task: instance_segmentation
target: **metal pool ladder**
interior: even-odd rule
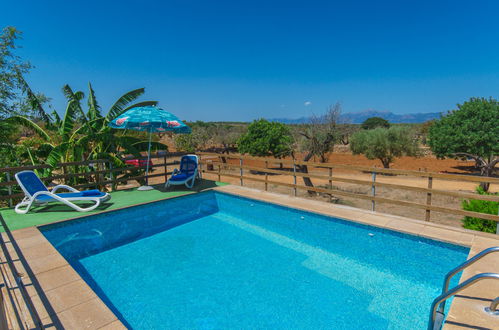
[[[484,273],[478,274],[472,277],[453,288],[449,291],[449,284],[452,277],[456,274],[490,253],[499,252],[499,247],[491,247],[482,251],[447,273],[445,277],[441,295],[439,296],[432,302],[428,324],[428,330],[441,330],[445,316],[444,312],[446,300],[457,294],[459,292],[477,282],[484,279],[495,279],[499,280],[499,273]],[[489,307],[485,308],[485,312],[499,317],[499,311],[497,308],[499,304],[499,296],[492,301]]]

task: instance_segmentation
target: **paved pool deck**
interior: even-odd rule
[[[11,253],[14,263],[39,314],[43,323],[47,328],[125,329],[125,327],[50,243],[46,240],[37,227],[33,226],[1,234],[7,242],[7,249]],[[499,246],[499,236],[425,222],[402,217],[367,211],[349,207],[230,185],[220,186],[213,184],[208,188],[242,196],[366,224],[469,247],[471,248],[469,257],[490,246]],[[453,300],[444,329],[499,329],[499,318],[486,314],[483,310],[499,293],[499,281],[485,280],[467,289]],[[470,267],[463,273],[462,281],[480,272],[499,272],[499,255],[489,255]],[[182,194],[164,195],[162,199],[171,198]],[[156,198],[151,195],[151,199],[142,203],[152,202]],[[29,311],[25,309],[22,313],[29,315]],[[16,315],[13,311],[10,316],[14,319]],[[65,219],[59,218],[51,222],[61,221]],[[410,302],[400,302],[406,304],[410,309]],[[15,279],[7,279],[15,284]],[[18,294],[17,300],[23,300]],[[109,208],[100,212],[110,211]],[[132,204],[138,204],[135,199]],[[4,262],[0,267],[6,267]],[[16,294],[15,289],[11,294]]]

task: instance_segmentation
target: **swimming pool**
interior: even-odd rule
[[[308,329],[331,328],[346,329],[425,329],[431,301],[440,293],[443,278],[446,272],[466,259],[469,249],[418,237],[218,192],[210,191],[44,226],[39,229],[126,326],[138,329],[163,328],[215,329],[226,328],[295,328]]]

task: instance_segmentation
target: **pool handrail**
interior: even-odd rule
[[[490,306],[485,308],[485,311],[490,314],[493,315],[499,315],[499,309],[498,311],[499,301],[499,297],[497,297],[491,302]]]
[[[442,295],[448,291],[450,281],[452,277],[456,274],[482,258],[487,255],[494,252],[499,252],[499,246],[491,247],[483,250],[471,258],[467,260],[447,273],[445,277],[441,293]],[[443,313],[445,307],[446,299],[439,305],[438,311]]]
[[[499,273],[481,273],[472,277],[458,285],[450,290],[443,293],[439,296],[432,302],[428,324],[428,330],[441,330],[443,322],[445,317],[444,313],[436,308],[444,301],[455,295],[459,292],[473,284],[481,280],[486,279],[495,279],[499,280]]]

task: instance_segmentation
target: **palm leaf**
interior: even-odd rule
[[[140,151],[136,148],[135,149],[134,144],[142,142],[143,141],[139,139],[131,136],[115,136],[115,142],[118,147],[122,150],[123,154],[132,154],[136,157],[141,157]]]
[[[64,94],[68,101],[72,100],[74,96],[74,93],[69,85],[65,84],[62,88],[63,95]]]
[[[125,166],[125,164],[122,159],[121,159],[113,154],[108,153],[106,157],[104,158],[111,160],[112,160],[114,167],[121,167]]]
[[[60,124],[61,120],[61,119],[58,113],[54,110],[52,113],[52,115],[54,119],[56,125],[58,126]]]
[[[39,145],[39,146],[36,153],[38,157],[46,158],[51,151],[53,150],[54,146],[50,143],[43,143]]]
[[[129,103],[133,101],[139,97],[145,92],[145,88],[138,88],[140,89],[133,90],[128,92],[119,98],[113,105],[106,116],[107,121],[111,121],[112,120],[121,114]]]
[[[63,141],[68,141],[70,137],[69,134],[72,130],[74,127],[75,114],[78,108],[78,107],[75,102],[75,100],[70,100],[67,105],[65,113],[64,118],[59,128],[59,132],[62,137]]]
[[[90,129],[91,127],[102,126],[103,121],[104,123],[105,118],[101,117],[88,122],[83,125],[74,131],[69,141],[73,141],[78,135],[83,134],[92,134],[92,130]]]
[[[81,101],[84,97],[84,93],[80,91],[78,91],[74,92],[70,86],[66,84],[67,85],[64,85],[62,89],[63,93],[69,101],[70,100],[77,99],[75,100]]]
[[[43,108],[42,104],[39,100],[35,93],[33,92],[28,84],[20,74],[19,78],[21,86],[21,89],[25,92],[27,96],[28,102],[29,103],[31,108],[36,111],[37,115],[41,117],[43,121],[47,124],[49,124],[51,120],[50,116],[47,114]]]
[[[84,93],[80,91],[74,92],[73,91],[70,86],[66,84],[66,85],[63,86],[62,90],[64,94],[68,100],[68,102],[73,101],[75,102],[75,105],[76,109],[80,114],[82,120],[86,122],[87,120],[86,116],[81,106],[81,101],[84,97]]]
[[[140,141],[140,142],[135,143],[134,142],[133,147],[141,151],[147,151],[149,146],[149,142],[144,141]],[[161,149],[167,150],[168,147],[165,144],[158,142],[151,141],[151,149],[156,149],[154,150]]]
[[[91,141],[95,141],[97,142],[101,140],[102,138],[103,133],[89,133],[91,134],[86,134],[78,139],[75,143],[76,145],[83,146],[88,145]]]
[[[36,165],[36,163],[31,152],[29,147],[25,146],[27,153],[29,157],[30,161],[32,165]]]
[[[40,137],[46,141],[51,141],[51,139],[47,132],[35,123],[29,119],[25,117],[21,116],[14,116],[4,120],[7,122],[12,122],[10,123],[21,125],[30,129],[31,129],[37,133]]]
[[[66,153],[67,152],[69,147],[69,143],[65,142],[53,148],[46,160],[47,164],[53,167],[55,167],[60,163],[65,161],[65,157]]]
[[[145,102],[140,102],[132,105],[126,108],[122,111],[122,113],[132,108],[137,107],[154,106],[156,106],[158,103],[158,101],[143,101]]]
[[[88,116],[89,120],[94,120],[100,117],[101,117],[100,110],[100,108],[98,104],[96,99],[94,90],[93,90],[90,81],[88,84],[89,91],[88,102],[89,111],[88,109]]]

